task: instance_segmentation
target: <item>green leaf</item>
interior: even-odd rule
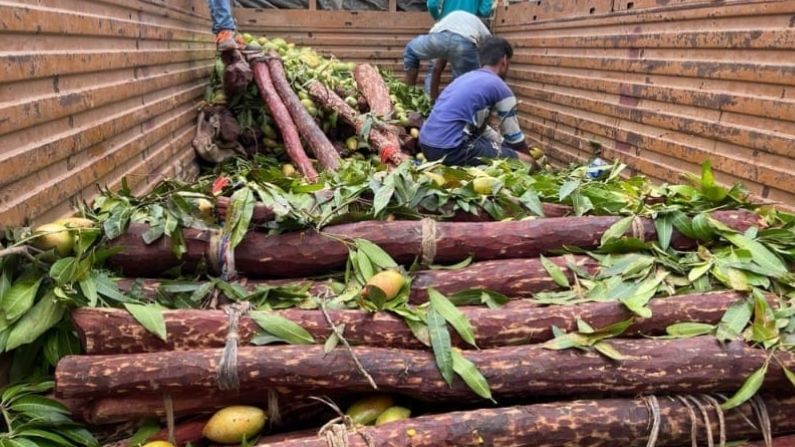
[[[558,197],[559,201],[563,201],[580,186],[580,180],[569,180],[564,183],[560,188]]]
[[[373,202],[373,215],[377,216],[389,203],[395,191],[394,180],[394,176],[390,175],[384,179],[383,184],[374,195]]]
[[[344,334],[345,325],[341,324],[336,326],[336,332],[332,331],[324,344],[324,352],[327,353],[331,352],[338,344],[341,341],[337,333]]]
[[[706,213],[700,213],[693,218],[691,224],[692,232],[694,237],[699,240],[704,241],[708,241],[712,240],[715,234]]]
[[[485,378],[473,363],[462,355],[459,351],[456,349],[451,351],[452,367],[455,372],[469,387],[473,391],[480,397],[494,401],[489,385]]]
[[[666,275],[658,275],[655,277],[642,282],[630,297],[621,300],[624,305],[631,311],[644,318],[650,318],[652,314],[650,309],[646,306],[651,298],[656,294],[657,288]]]
[[[78,280],[78,260],[73,257],[68,257],[57,260],[51,267],[49,274],[52,279],[58,284],[70,283],[74,281]]]
[[[202,301],[215,287],[215,283],[209,281],[204,283],[203,283],[197,288],[193,291],[189,299],[192,303],[198,303]]]
[[[397,267],[397,264],[388,253],[387,253],[379,246],[367,240],[356,238],[354,242],[359,251],[364,253],[369,258],[372,263],[381,268],[384,269]]]
[[[542,203],[537,193],[532,189],[528,189],[519,197],[519,201],[533,213],[537,216],[541,217],[545,217]]]
[[[22,432],[18,433],[19,436],[23,436],[28,438],[33,437],[43,439],[54,443],[59,446],[66,447],[73,447],[73,443],[68,440],[59,434],[49,431],[42,430],[36,429],[27,429]]]
[[[673,218],[668,214],[660,216],[654,221],[659,243],[661,249],[666,250],[669,248],[672,235],[673,231]]]
[[[73,335],[70,329],[60,329],[50,332],[44,347],[44,355],[52,367],[56,366],[59,360],[66,355],[76,355],[80,353],[80,343],[76,336]]]
[[[464,260],[454,264],[448,265],[442,265],[434,264],[429,266],[429,269],[434,270],[456,270],[464,268],[470,265],[473,261],[473,257],[469,256]]]
[[[88,301],[88,305],[95,308],[98,300],[98,294],[96,284],[92,276],[87,276],[79,281],[79,285],[81,290]]]
[[[426,322],[429,332],[431,343],[437,366],[443,378],[448,385],[452,384],[453,374],[452,349],[450,336],[443,317],[431,306],[426,315]]]
[[[781,367],[784,371],[785,375],[792,385],[795,386],[795,373],[794,373],[788,368],[786,366],[782,364]]]
[[[758,290],[754,290],[753,294],[754,304],[754,319],[752,325],[752,341],[759,342],[763,342],[774,339],[778,337],[778,330],[775,317],[763,293],[759,292]]]
[[[364,252],[358,251],[356,258],[356,262],[358,270],[362,277],[365,282],[369,280],[375,273],[371,262],[368,256]]]
[[[716,338],[721,341],[727,341],[736,339],[743,331],[750,320],[753,312],[753,303],[749,300],[743,300],[734,303],[729,307],[722,317],[716,332]]]
[[[52,291],[48,291],[33,307],[33,308],[22,317],[11,330],[6,345],[6,350],[9,351],[25,344],[31,343],[42,335],[62,319],[65,311],[64,305],[56,301],[56,297]]]
[[[745,236],[740,234],[724,233],[722,236],[736,246],[750,252],[754,263],[768,271],[770,276],[779,277],[786,275],[788,272],[786,265],[772,252],[762,244]]]
[[[158,421],[153,419],[148,421],[139,427],[138,429],[129,440],[127,444],[130,447],[135,447],[146,443],[150,437],[159,432],[161,428]]]
[[[430,288],[427,290],[429,297],[431,308],[437,312],[454,328],[464,341],[477,348],[475,337],[474,330],[471,324],[465,315],[451,302],[443,295],[434,289]]]
[[[227,212],[227,219],[224,226],[223,233],[229,236],[229,243],[233,249],[242,241],[246,234],[252,217],[255,203],[255,198],[253,193],[250,188],[244,187],[234,192],[230,199],[230,203]]]
[[[36,417],[37,414],[48,413],[59,413],[64,415],[68,415],[69,411],[65,406],[58,402],[40,395],[30,394],[21,397],[15,400],[9,407],[14,411],[24,413],[32,417]]]
[[[609,227],[602,235],[601,240],[601,246],[610,241],[614,239],[619,239],[626,234],[626,233],[631,227],[635,216],[628,216],[619,220]]]
[[[594,349],[601,354],[613,360],[620,361],[626,359],[622,354],[611,345],[608,343],[603,341],[595,344],[593,346]]]
[[[5,295],[0,306],[5,313],[6,320],[13,321],[20,317],[29,310],[33,303],[43,278],[35,273],[27,273],[13,283],[11,287]]]
[[[666,328],[666,333],[672,336],[684,338],[698,336],[712,333],[716,327],[715,325],[695,322],[683,322],[670,325]]]
[[[570,287],[569,282],[565,274],[560,267],[541,254],[540,259],[542,265],[553,280],[557,284],[562,287]]]
[[[145,305],[137,304],[125,303],[124,306],[136,320],[141,325],[150,332],[156,335],[163,341],[167,341],[167,333],[165,321],[161,308],[152,304]]]
[[[712,262],[705,262],[694,267],[689,271],[688,275],[688,279],[690,282],[694,282],[708,272],[712,268],[713,264]]]
[[[721,405],[721,409],[725,411],[737,407],[754,396],[761,387],[769,365],[766,362],[763,366],[751,374],[745,381],[741,387],[734,395]]]
[[[59,428],[59,433],[63,435],[67,438],[82,446],[93,447],[99,447],[99,443],[93,435],[87,430],[81,427],[71,427],[67,428]]]
[[[298,324],[286,318],[276,314],[259,311],[256,311],[249,314],[252,319],[265,331],[291,344],[313,344],[315,341],[311,334]]]
[[[701,192],[704,197],[714,202],[720,202],[724,200],[728,194],[728,191],[724,188],[715,184],[714,175],[711,166],[711,160],[705,160],[702,164],[702,172],[700,182]]]

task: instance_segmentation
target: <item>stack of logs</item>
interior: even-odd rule
[[[446,293],[475,288],[494,290],[512,298],[502,308],[461,307],[475,329],[478,351],[454,336],[452,340],[481,371],[491,388],[496,404],[478,397],[458,378],[449,387],[438,372],[433,354],[419,342],[401,319],[390,313],[355,310],[328,310],[333,325],[345,324],[345,337],[364,370],[372,377],[379,391],[461,411],[423,414],[403,421],[352,430],[347,445],[403,446],[476,445],[503,446],[676,446],[711,440],[741,440],[795,431],[795,397],[766,394],[723,414],[714,395],[734,393],[750,374],[766,362],[768,354],[741,341],[720,344],[711,336],[677,339],[643,338],[663,334],[669,324],[686,321],[716,324],[729,306],[745,297],[732,291],[711,292],[651,300],[652,318],[635,320],[622,337],[609,342],[624,357],[620,362],[592,352],[544,349],[539,344],[553,337],[551,326],[573,331],[579,318],[598,328],[634,317],[620,302],[541,307],[526,299],[536,292],[558,288],[537,257],[567,246],[593,248],[618,217],[554,217],[516,222],[433,222],[434,262],[457,262],[473,255],[475,263],[457,270],[421,270],[415,274],[410,294],[411,303],[425,302],[429,286]],[[72,314],[85,354],[63,358],[56,369],[56,395],[74,406],[85,421],[96,425],[164,417],[166,403],[181,422],[182,441],[193,440],[208,412],[233,403],[255,403],[279,412],[282,423],[258,440],[256,446],[327,446],[316,429],[334,415],[309,395],[346,399],[374,390],[344,346],[326,353],[323,346],[249,345],[258,328],[248,316],[240,318],[237,369],[239,388],[230,392],[218,390],[217,372],[227,336],[228,316],[221,310],[166,310],[167,341],[148,332],[123,310],[84,308]],[[399,221],[355,223],[279,235],[250,232],[234,251],[235,263],[247,287],[298,281],[274,278],[319,275],[344,268],[349,249],[339,240],[362,237],[379,245],[401,264],[425,256],[428,222]],[[187,251],[181,260],[174,259],[167,238],[146,246],[140,236],[147,228],[135,226],[114,242],[124,249],[109,262],[130,278],[156,278],[159,273],[180,264],[185,272],[208,260],[209,234],[186,229]],[[321,344],[331,333],[330,325],[320,310],[288,309],[278,313],[302,326]],[[757,223],[755,214],[742,211],[716,211],[712,217],[741,232]],[[792,387],[778,363],[771,362],[762,390],[768,394]],[[549,258],[571,276],[567,264],[595,273],[598,265],[588,257],[569,255]],[[648,240],[656,238],[654,222],[643,220],[633,235]],[[694,248],[695,242],[674,233],[671,245],[679,249]],[[154,295],[159,280],[146,279],[142,290]],[[777,360],[794,369],[795,357],[780,352]],[[324,282],[311,283],[312,290],[322,291]],[[316,428],[285,433],[288,428]],[[119,283],[129,288],[131,279]]]

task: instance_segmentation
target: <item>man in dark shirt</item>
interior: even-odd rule
[[[513,52],[511,45],[503,38],[491,37],[483,41],[479,48],[481,68],[460,76],[444,89],[420,131],[419,141],[422,150],[428,160],[442,160],[447,165],[474,165],[481,164],[480,158],[518,158],[536,167],[535,161],[526,152],[528,147],[517,118],[517,100],[503,79],[507,73]],[[496,114],[499,121],[499,133],[489,127],[487,123],[492,114]]]

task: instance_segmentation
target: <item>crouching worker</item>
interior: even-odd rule
[[[479,56],[482,68],[460,76],[444,89],[420,131],[419,141],[422,152],[429,161],[442,160],[445,165],[475,165],[482,164],[481,158],[518,158],[537,169],[536,161],[527,153],[528,147],[517,119],[517,99],[504,81],[513,52],[511,45],[503,38],[491,37],[480,43]],[[499,134],[486,124],[494,113],[499,121]]]
[[[432,96],[435,100],[440,75],[448,60],[451,65],[453,79],[467,72],[478,69],[480,65],[478,59],[478,42],[492,36],[479,17],[464,11],[455,11],[450,13],[432,27],[428,34],[416,37],[407,44],[404,50],[405,83],[409,85],[416,85],[420,61],[438,59],[430,90]]]

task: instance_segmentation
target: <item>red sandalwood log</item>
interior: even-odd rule
[[[790,436],[785,436],[773,437],[771,446],[775,447],[795,447],[795,435],[788,435]],[[765,441],[759,441],[755,442],[743,442],[735,447],[768,447]]]
[[[654,420],[648,399],[607,399],[539,404],[492,409],[482,409],[425,416],[359,429],[368,435],[372,443],[367,443],[364,437],[353,433],[348,436],[348,445],[352,447],[366,447],[408,446],[417,447],[461,446],[520,447],[642,447],[647,446]],[[685,404],[673,397],[659,397],[659,433],[655,447],[690,445],[694,419]],[[759,428],[752,423],[758,419],[750,403],[746,403],[736,409],[725,413],[724,431],[729,439],[760,436]],[[773,434],[795,431],[795,398],[765,397],[765,403],[770,417]],[[259,442],[254,447],[327,447],[326,439],[317,436],[272,442]],[[702,399],[702,404],[710,414],[709,423],[714,442],[717,446],[721,426],[714,406]],[[695,418],[698,445],[706,445],[706,423],[701,416]]]
[[[481,208],[477,214],[469,213],[462,210],[457,210],[452,218],[445,219],[445,221],[458,222],[487,222],[492,221],[491,217],[484,211]],[[274,211],[266,205],[261,203],[256,203],[254,209],[252,219],[252,223],[262,223],[272,221],[276,218]],[[542,203],[542,205],[545,217],[563,217],[570,214],[572,210],[570,206],[551,203]],[[229,197],[218,197],[216,200],[216,213],[221,220],[225,220],[230,201]]]
[[[482,289],[497,292],[512,298],[530,297],[535,293],[548,290],[555,290],[559,288],[538,259],[512,259],[477,262],[461,269],[451,270],[438,269],[434,270],[421,270],[414,273],[410,294],[410,301],[418,304],[427,300],[427,287],[433,287],[444,294],[451,294],[469,289]],[[309,292],[316,295],[324,293],[333,293],[327,282],[301,278],[290,279],[246,281],[242,286],[252,292],[261,286],[309,285]],[[561,268],[569,280],[573,280],[573,274],[567,267],[567,261],[591,273],[596,273],[599,264],[590,257],[569,255],[569,256],[548,258]],[[141,285],[144,296],[155,297],[161,284],[157,279],[145,279]],[[121,291],[129,291],[134,281],[128,278],[122,278],[117,283]]]
[[[337,170],[341,159],[337,151],[314,119],[304,107],[290,85],[285,75],[281,59],[272,52],[267,62],[275,88],[287,108],[301,135],[312,150],[320,165],[327,170]]]
[[[766,362],[767,353],[738,341],[721,345],[712,335],[687,339],[663,340],[637,340],[615,339],[608,342],[625,357],[620,363],[593,352],[584,352],[574,349],[559,351],[548,350],[539,345],[528,345],[467,352],[466,356],[475,363],[490,385],[495,398],[558,396],[607,393],[618,395],[635,395],[639,393],[663,393],[732,392],[738,389],[750,374]],[[97,356],[67,356],[60,361],[55,372],[56,383],[55,394],[60,398],[96,397],[155,391],[182,392],[207,390],[216,386],[216,376],[222,349]],[[341,347],[327,354],[322,346],[283,346],[241,347],[238,352],[238,371],[241,391],[285,386],[306,393],[343,391],[352,393],[372,390],[369,381],[358,372],[349,352]],[[352,347],[354,352],[381,392],[405,394],[428,401],[480,401],[478,397],[458,378],[450,386],[440,377],[432,352],[366,347]],[[771,362],[765,381],[766,389],[791,389],[778,363]],[[792,353],[777,353],[780,361],[789,368],[795,367]]]
[[[301,174],[311,181],[317,181],[318,175],[303,149],[298,132],[288,110],[275,89],[267,64],[260,62],[253,62],[252,66],[255,81],[258,87],[260,96],[265,103],[279,130],[285,145],[286,152]]]
[[[344,267],[349,253],[346,245],[338,238],[364,238],[380,246],[400,263],[410,263],[423,254],[423,221],[368,221],[327,227],[319,232],[311,230],[275,235],[271,235],[250,231],[235,250],[235,263],[239,274],[248,277],[294,277],[323,273]],[[594,248],[598,246],[602,234],[621,218],[613,216],[552,218],[520,221],[479,223],[461,222],[437,222],[426,228],[429,233],[435,228],[435,263],[454,263],[472,256],[478,261],[495,259],[530,258],[564,247]],[[147,229],[146,225],[135,224],[112,243],[123,250],[108,260],[109,265],[122,271],[125,276],[140,277],[158,276],[162,272],[181,264],[185,271],[193,271],[199,262],[205,260],[211,232],[192,229],[183,230],[188,251],[178,261],[172,253],[170,238],[163,237],[149,245],[144,244],[141,236]],[[712,217],[737,230],[744,231],[758,222],[758,216],[747,210],[713,212]],[[695,242],[675,232],[670,245],[678,249],[695,248]],[[650,241],[657,237],[652,220],[642,219],[642,238]]]
[[[318,81],[314,81],[308,85],[309,94],[316,101],[322,104],[324,108],[337,112],[339,117],[354,128],[359,135],[363,132],[367,122],[366,118],[351,107],[331,89],[326,88],[323,84]],[[399,139],[384,126],[373,124],[368,135],[371,144],[376,152],[380,153],[390,147],[399,148],[400,144]]]
[[[370,112],[381,117],[390,117],[392,113],[392,105],[389,95],[389,91],[377,68],[369,64],[360,64],[355,67],[353,74],[358,87],[370,107]]]
[[[177,310],[164,312],[168,336],[165,342],[146,330],[126,311],[117,309],[81,308],[72,312],[72,319],[86,354],[117,354],[224,347],[228,325],[226,316],[221,310]],[[589,303],[576,306],[535,307],[532,303],[515,302],[515,304],[496,309],[469,307],[460,307],[473,326],[478,346],[483,349],[543,342],[554,337],[550,328],[554,325],[566,331],[576,331],[576,319],[580,318],[594,327],[603,327],[634,317],[623,304],[616,302]],[[651,301],[652,318],[635,320],[625,335],[657,335],[665,332],[667,326],[679,322],[717,323],[730,305],[744,297],[736,292],[717,292],[656,299]],[[345,324],[345,337],[351,344],[408,349],[423,349],[424,345],[415,337],[399,316],[385,312],[372,313],[356,310],[328,310],[334,324]],[[301,325],[321,344],[330,334],[330,327],[319,310],[288,309],[277,313]],[[247,344],[260,329],[249,317],[243,317],[239,327],[240,344]],[[468,348],[467,344],[454,335],[453,342],[457,347]]]

